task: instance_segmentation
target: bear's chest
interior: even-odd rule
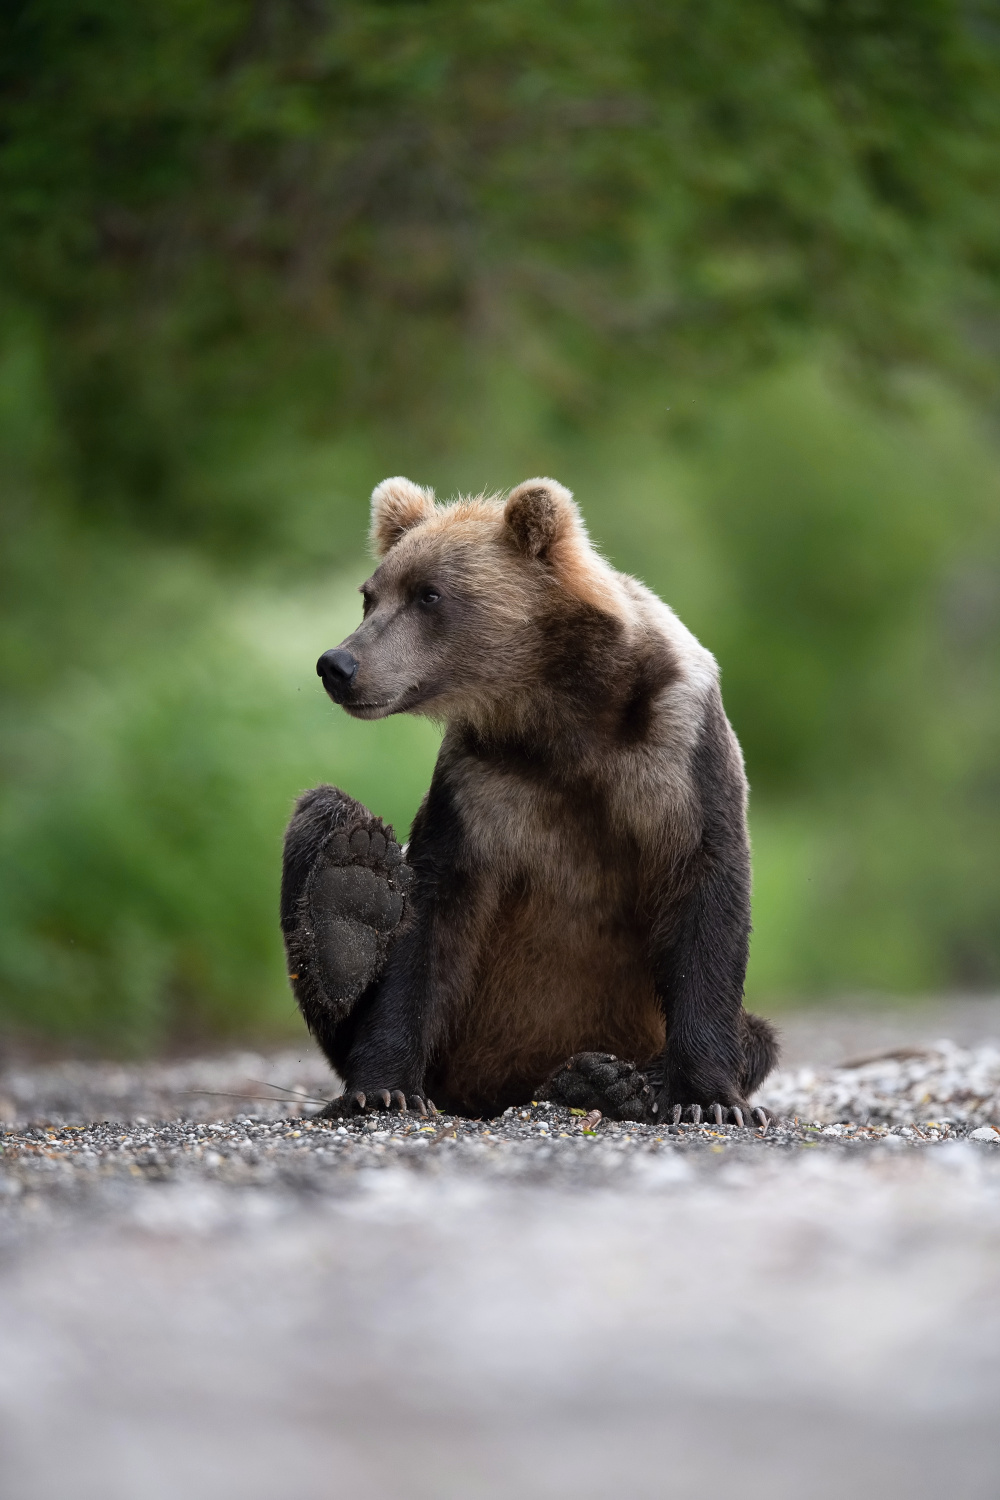
[[[564,895],[574,904],[609,903],[624,886],[631,886],[636,860],[634,843],[614,807],[605,783],[581,777],[547,775],[543,772],[474,761],[461,767],[452,785],[470,863],[504,886],[528,885]]]

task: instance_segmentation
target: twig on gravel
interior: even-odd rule
[[[904,1061],[917,1058],[932,1056],[933,1048],[918,1046],[902,1046],[883,1050],[853,1058],[838,1064],[839,1069],[849,1070],[861,1068],[877,1062],[895,1060]]]
[[[272,1083],[265,1080],[258,1080],[250,1078],[250,1081],[262,1086],[274,1089],[309,1103],[328,1105],[332,1100],[310,1096],[301,1091]]]
[[[275,1100],[272,1096],[252,1095],[234,1092],[200,1089],[178,1091],[181,1096],[226,1098],[244,1100],[252,1102],[267,1103],[285,1102],[280,1100]],[[331,1101],[303,1094],[286,1089],[281,1091],[290,1094],[302,1102],[326,1106]],[[279,1085],[263,1085],[278,1088]]]

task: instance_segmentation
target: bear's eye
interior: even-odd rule
[[[363,607],[363,617],[366,617],[372,605],[373,601],[372,594],[366,589],[362,587],[360,591],[362,595]]]
[[[427,606],[432,606],[438,603],[441,597],[440,592],[431,586],[424,586],[419,591],[418,597],[421,604]]]

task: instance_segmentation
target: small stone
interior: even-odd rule
[[[1000,1132],[991,1127],[983,1126],[971,1132],[968,1138],[973,1141],[984,1142],[994,1144],[1000,1144]]]

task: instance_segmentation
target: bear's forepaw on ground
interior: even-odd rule
[[[368,1090],[352,1089],[334,1099],[315,1115],[315,1119],[342,1119],[365,1114],[383,1112],[413,1113],[425,1117],[438,1114],[436,1106],[425,1094],[413,1090],[405,1092],[399,1089],[377,1088]]]

